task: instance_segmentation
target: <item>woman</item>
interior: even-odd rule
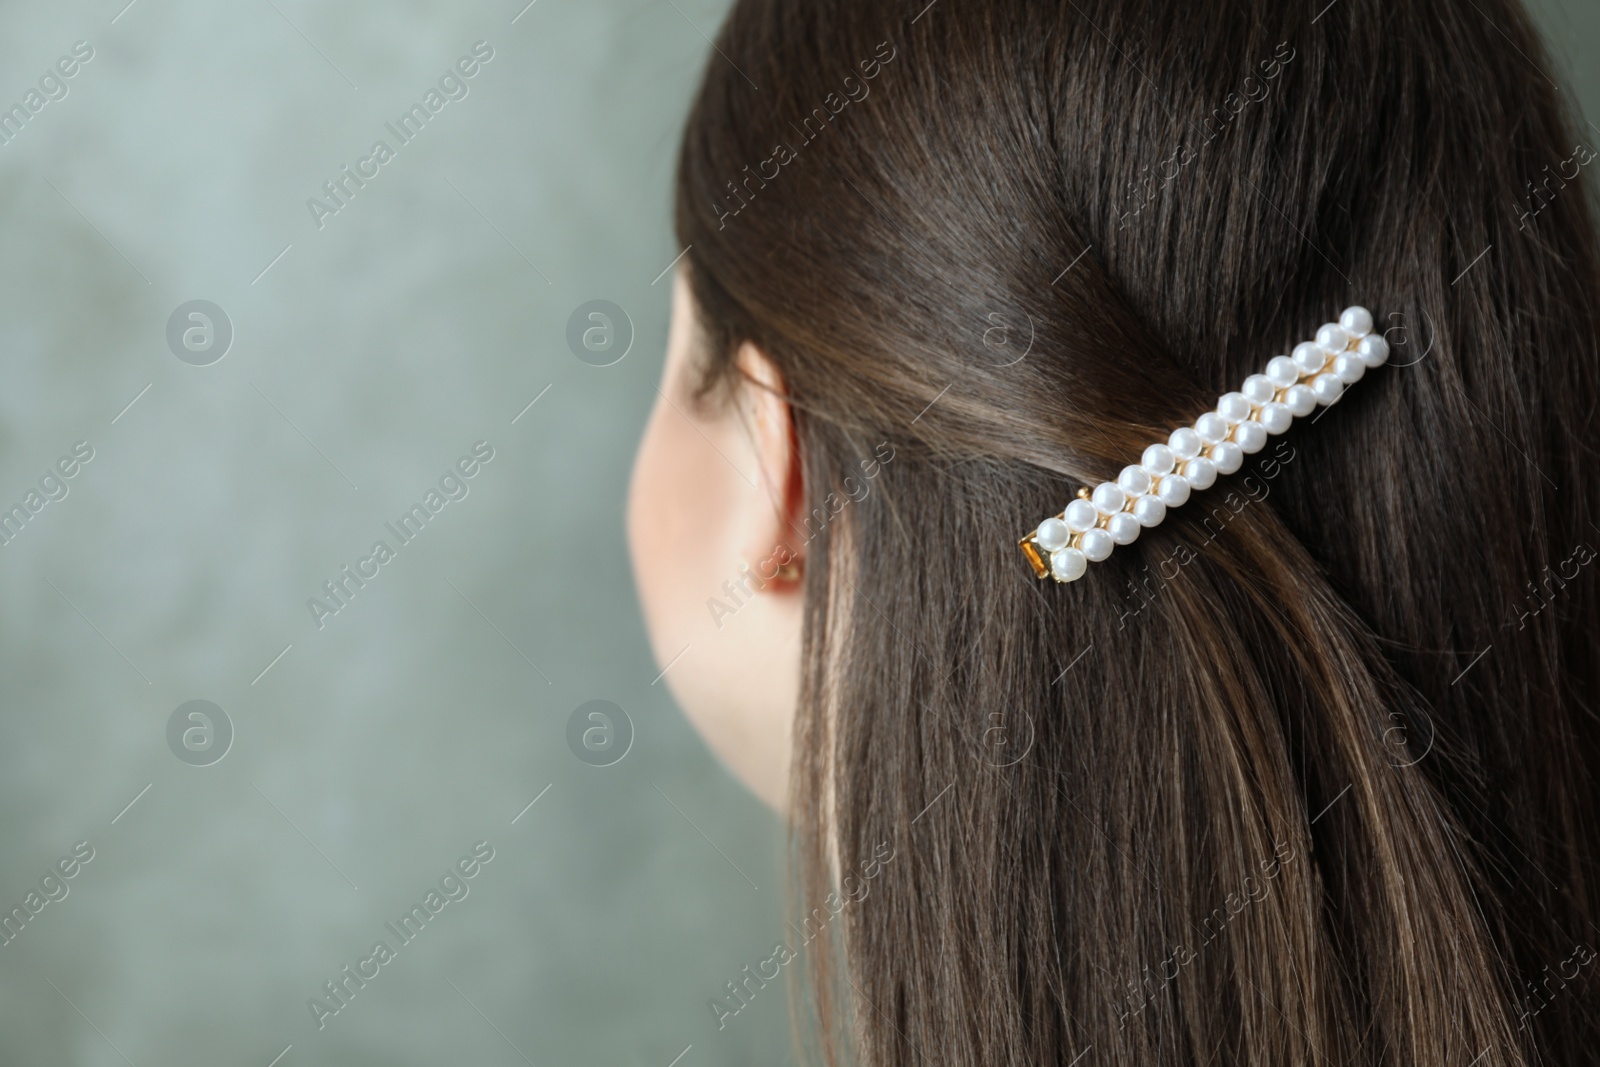
[[[1597,901],[1596,528],[1597,248],[1581,170],[1593,155],[1516,0],[1345,0],[1305,5],[1266,0],[740,1],[719,34],[683,138],[675,209],[682,255],[664,383],[634,470],[629,537],[652,643],[676,696],[718,753],[793,826],[801,895],[787,948],[809,975],[805,1036],[825,1062],[975,1064],[1508,1064],[1600,1062]],[[1018,544],[1077,492],[1106,482],[1350,305],[1369,307],[1390,360],[1069,584],[1039,579]]]

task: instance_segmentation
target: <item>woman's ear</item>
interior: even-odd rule
[[[755,343],[744,341],[735,359],[742,379],[740,402],[757,460],[757,494],[753,497],[751,513],[745,517],[742,553],[764,580],[776,571],[779,587],[793,585],[803,565],[805,539],[800,521],[804,509],[805,487],[793,415],[784,378],[772,360]]]

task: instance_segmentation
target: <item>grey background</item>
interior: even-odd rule
[[[0,154],[0,505],[10,506],[78,439],[96,456],[0,555],[0,911],[9,910],[80,839],[95,847],[93,859],[0,955],[0,1063],[11,1064],[505,1064],[747,1064],[791,1061],[784,993],[773,986],[718,1033],[705,1001],[782,936],[781,827],[711,757],[657,682],[634,600],[621,527],[627,471],[659,370],[675,248],[668,222],[672,150],[722,0],[341,3],[75,0],[0,7],[0,105],[10,106],[80,38],[96,55]],[[478,839],[497,850],[470,888],[319,1032],[305,1002],[374,943]],[[304,602],[360,555],[479,438],[496,458],[322,630]],[[323,228],[314,226],[305,202],[375,140],[480,38],[496,57]],[[1600,10],[1575,0],[1538,9],[1591,117],[1600,115]],[[567,316],[590,299],[614,300],[633,317],[634,349],[616,366],[593,368],[566,349]],[[566,747],[567,716],[591,698],[615,701],[634,721],[633,749],[614,767],[585,766]],[[224,307],[237,334],[226,357],[208,368],[182,364],[165,346],[167,316],[192,298]],[[188,766],[166,747],[167,718],[191,699],[215,701],[233,720],[233,748],[214,766]]]

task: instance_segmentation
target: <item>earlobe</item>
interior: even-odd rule
[[[776,365],[758,346],[748,341],[742,344],[736,360],[743,379],[741,400],[757,461],[758,494],[746,524],[746,557],[764,560],[764,569],[777,568],[773,580],[780,587],[798,582],[803,566],[803,549],[799,547],[797,519],[805,498],[802,468],[787,385]]]
[[[779,543],[752,568],[747,559],[743,561],[743,569],[752,571],[759,580],[757,586],[758,591],[762,591],[774,583],[780,588],[797,584],[803,576],[801,561],[788,544]]]

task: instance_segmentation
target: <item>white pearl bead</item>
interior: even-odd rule
[[[1098,511],[1105,514],[1109,514],[1121,511],[1125,505],[1126,497],[1123,491],[1115,483],[1103,482],[1097,486],[1092,495],[1092,502]]]
[[[1277,388],[1269,377],[1259,374],[1253,374],[1246,378],[1241,388],[1241,392],[1253,405],[1258,406],[1271,402],[1274,398]]]
[[[1141,529],[1140,523],[1132,513],[1122,512],[1109,517],[1106,523],[1105,530],[1116,544],[1125,545],[1133,543],[1137,538]]]
[[[1323,373],[1313,379],[1310,386],[1319,404],[1326,406],[1336,402],[1342,393],[1344,386],[1332,373]]]
[[[1083,532],[1097,525],[1099,518],[1099,513],[1093,503],[1088,500],[1079,498],[1073,500],[1066,508],[1064,514],[1066,526],[1073,532]]]
[[[1220,398],[1216,409],[1218,414],[1231,426],[1249,418],[1251,413],[1251,405],[1248,398],[1241,392],[1230,392]]]
[[[1291,387],[1286,393],[1284,402],[1294,417],[1300,417],[1310,414],[1315,408],[1317,404],[1315,395],[1309,386],[1302,384]]]
[[[1340,317],[1339,325],[1347,334],[1359,338],[1370,333],[1373,326],[1373,319],[1371,313],[1362,306],[1351,306],[1344,310]]]
[[[1139,497],[1135,502],[1132,514],[1141,526],[1149,528],[1157,525],[1165,518],[1166,510],[1166,505],[1159,497],[1148,495]]]
[[[1287,405],[1281,402],[1274,402],[1263,406],[1259,414],[1259,422],[1268,433],[1274,435],[1281,434],[1289,428],[1293,420],[1293,416]]]
[[[1365,374],[1366,366],[1354,352],[1339,355],[1334,360],[1330,371],[1341,383],[1350,384],[1356,382]]]
[[[1136,497],[1148,491],[1151,484],[1150,475],[1139,466],[1127,466],[1119,473],[1117,484],[1128,498]]]
[[[1327,323],[1320,328],[1316,336],[1316,344],[1332,355],[1347,349],[1350,339],[1350,335],[1335,323]]]
[[[1203,444],[1202,440],[1194,429],[1187,427],[1181,427],[1172,431],[1169,437],[1168,446],[1177,461],[1190,459],[1198,455]]]
[[[1043,521],[1035,532],[1035,539],[1039,546],[1047,552],[1053,552],[1065,546],[1070,538],[1070,531],[1064,522],[1060,518],[1052,517]]]
[[[1357,355],[1367,367],[1371,368],[1379,366],[1386,362],[1389,357],[1390,349],[1386,339],[1380,334],[1369,334],[1361,340],[1356,350]]]
[[[1213,461],[1207,458],[1201,457],[1187,461],[1182,470],[1183,475],[1194,490],[1205,490],[1214,484],[1217,476],[1217,470]]]
[[[1225,439],[1230,431],[1231,427],[1228,421],[1221,415],[1216,412],[1208,412],[1197,418],[1194,426],[1196,434],[1204,444],[1209,445]]]
[[[1293,349],[1291,357],[1302,375],[1312,375],[1320,371],[1327,361],[1328,353],[1316,344],[1312,342],[1302,342]]]
[[[1070,582],[1082,577],[1087,568],[1087,558],[1082,551],[1072,548],[1063,548],[1051,554],[1051,568],[1053,576],[1059,581]]]
[[[1079,546],[1086,559],[1091,562],[1097,562],[1102,561],[1110,556],[1115,544],[1111,536],[1106,530],[1097,528],[1085,532],[1080,540]]]
[[[1242,423],[1234,429],[1233,440],[1245,454],[1252,454],[1264,447],[1268,437],[1268,432],[1260,423],[1252,420]]]
[[[1279,389],[1285,389],[1294,385],[1298,382],[1300,375],[1299,369],[1291,357],[1280,354],[1269,361],[1265,372],[1266,376]]]
[[[1181,475],[1169,475],[1160,479],[1156,493],[1162,503],[1169,507],[1180,507],[1188,500],[1191,491],[1189,484]]]
[[[1161,444],[1153,444],[1146,449],[1142,456],[1140,465],[1152,476],[1159,476],[1168,473],[1175,467],[1175,457],[1171,449]]]
[[[1231,441],[1226,441],[1211,447],[1210,458],[1215,466],[1218,473],[1222,475],[1229,475],[1239,470],[1243,462],[1244,454],[1239,445]]]

